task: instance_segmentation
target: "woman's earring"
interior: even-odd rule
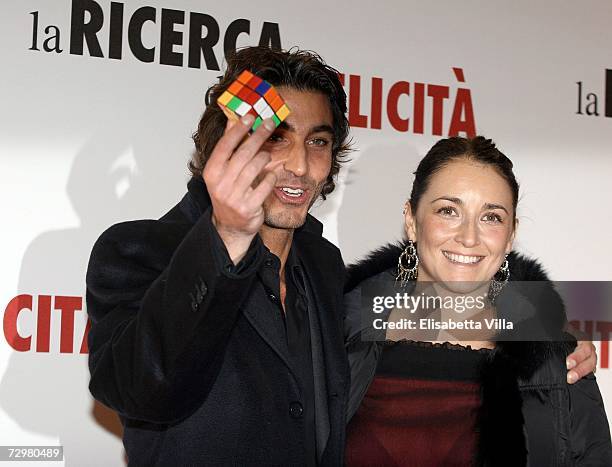
[[[503,263],[500,268],[494,276],[490,283],[489,292],[489,298],[492,304],[495,300],[497,298],[508,281],[510,276],[510,272],[508,260],[506,255]]]
[[[401,285],[404,286],[407,281],[416,279],[418,275],[418,270],[419,260],[415,244],[412,240],[408,240],[407,245],[398,258],[398,263],[396,281],[401,281]]]

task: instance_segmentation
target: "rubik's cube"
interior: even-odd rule
[[[245,115],[251,113],[256,117],[252,127],[253,132],[259,127],[264,119],[271,118],[275,123],[277,127],[290,114],[290,110],[272,85],[245,69],[238,77],[217,100],[218,104],[229,119],[236,120]]]

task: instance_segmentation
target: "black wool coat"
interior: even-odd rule
[[[479,433],[478,451],[475,455],[475,465],[491,467],[606,466],[612,466],[612,448],[609,428],[600,392],[593,373],[572,385],[566,383],[565,359],[575,346],[575,340],[563,332],[566,321],[563,303],[540,264],[513,251],[508,257],[511,281],[539,281],[544,284],[536,293],[519,298],[539,315],[546,314],[547,330],[563,338],[559,341],[498,341],[489,358],[480,371],[481,400],[476,429]],[[364,260],[347,268],[347,281],[345,287],[345,336],[351,369],[351,388],[348,411],[349,420],[357,410],[373,379],[382,348],[381,342],[369,342],[361,338],[361,288],[368,283],[373,284],[377,281],[391,281],[395,278],[398,258],[405,245],[387,245],[372,253]]]
[[[176,206],[159,220],[144,220],[117,224],[103,233],[93,248],[87,274],[87,306],[92,325],[89,335],[90,390],[95,398],[118,412],[124,424],[124,443],[130,465],[302,465],[304,461],[304,420],[299,409],[301,393],[286,353],[277,337],[270,334],[269,317],[250,306],[249,297],[257,274],[238,275],[218,269],[212,250],[210,199],[202,181],[194,178],[188,183],[188,192]],[[341,465],[343,461],[349,372],[342,334],[342,293],[344,266],[338,249],[321,237],[322,225],[309,215],[306,224],[295,232],[292,246],[300,259],[316,305],[315,319],[311,318],[315,399],[317,454],[321,465]]]

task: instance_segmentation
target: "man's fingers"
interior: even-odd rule
[[[276,183],[277,177],[274,171],[268,171],[259,183],[257,187],[253,189],[252,193],[249,194],[248,202],[250,206],[254,207],[257,206],[262,206],[265,199],[267,198],[274,188]]]
[[[224,134],[226,134],[228,130],[237,124],[241,124],[240,123],[239,119],[232,119],[228,118],[226,122],[226,124],[223,135]]]
[[[231,184],[235,183],[237,178],[244,168],[260,151],[261,146],[266,142],[276,127],[272,120],[266,120],[263,124],[259,126],[257,130],[249,136],[245,138],[241,145],[236,149],[224,168],[223,178],[227,180]]]
[[[270,167],[276,167],[280,162],[271,163],[269,154],[260,149],[277,127],[271,119],[265,120],[249,137],[247,134],[253,123],[253,117],[249,115],[244,117],[235,125],[227,125],[225,133],[216,145],[203,171],[204,180],[208,188],[216,218],[220,223],[236,231],[243,231],[250,234],[260,226],[263,201],[271,192],[276,182],[276,175]],[[251,186],[257,178],[261,179],[255,189]]]
[[[589,341],[579,341],[574,351],[567,358],[567,368],[571,369],[596,354],[595,346]]]
[[[269,153],[264,151],[260,151],[245,165],[235,181],[233,186],[236,191],[240,193],[245,193],[266,166],[270,162],[271,158]]]
[[[230,125],[226,126],[226,130],[224,134],[218,141],[207,163],[207,167],[210,163],[214,166],[218,166],[223,164],[229,160],[236,149],[239,147],[241,142],[248,133],[254,121],[254,115],[247,114],[239,120],[239,124]]]
[[[572,370],[568,374],[568,382],[573,383],[595,371],[596,361],[595,357],[590,357],[589,359],[578,365]]]
[[[236,150],[230,161],[230,165],[236,164],[241,165],[240,169],[256,154],[260,151],[261,146],[265,143],[277,127],[271,119],[266,119],[249,137],[244,140]]]
[[[596,370],[597,357],[594,345],[589,341],[580,341],[574,352],[567,357],[566,364],[569,371],[567,377],[568,383],[572,384],[592,372]]]

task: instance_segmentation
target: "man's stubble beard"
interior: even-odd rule
[[[294,230],[303,226],[306,220],[309,211],[321,194],[324,185],[323,181],[316,189],[315,195],[311,199],[310,203],[306,211],[302,216],[301,212],[298,219],[295,218],[297,214],[285,211],[275,214],[264,208],[264,225],[265,225],[271,228],[280,229],[290,229]],[[272,196],[276,196],[273,193]]]

